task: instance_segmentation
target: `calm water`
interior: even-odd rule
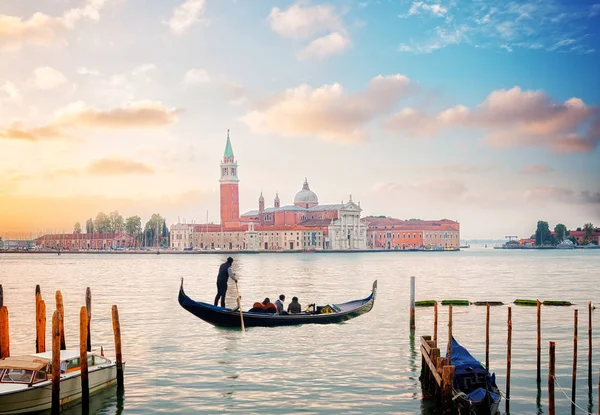
[[[176,300],[181,276],[185,278],[186,293],[194,299],[211,303],[216,292],[216,271],[226,255],[0,255],[0,282],[4,288],[4,303],[9,306],[12,355],[34,352],[35,336],[34,287],[39,283],[49,311],[54,310],[54,291],[62,289],[65,305],[67,346],[77,347],[79,307],[84,304],[85,287],[91,287],[93,298],[92,342],[95,349],[104,346],[106,354],[113,355],[111,304],[119,306],[124,346],[126,394],[120,401],[112,389],[92,399],[95,412],[104,414],[195,413],[317,414],[332,413],[361,414],[365,413],[436,414],[435,405],[422,399],[419,377],[418,335],[432,334],[433,308],[418,309],[415,338],[408,329],[410,275],[416,276],[417,299],[455,299],[512,301],[517,298],[561,299],[578,303],[573,308],[547,307],[542,308],[543,364],[541,395],[537,404],[535,308],[513,306],[513,335],[511,385],[511,414],[547,413],[547,384],[548,340],[557,341],[557,379],[570,396],[574,308],[580,310],[578,384],[577,403],[587,410],[596,411],[597,390],[588,396],[587,379],[587,300],[600,301],[598,278],[600,251],[508,251],[472,249],[454,253],[284,254],[235,255],[234,269],[240,278],[240,290],[245,308],[269,295],[273,302],[279,293],[299,297],[301,304],[339,302],[368,296],[373,280],[378,280],[378,296],[372,312],[340,325],[248,329],[246,333],[212,327],[181,308]],[[485,360],[485,307],[454,307],[454,336],[479,359]],[[496,372],[500,388],[505,390],[506,364],[507,306],[491,308],[491,368]],[[447,309],[440,308],[440,345],[447,340]],[[557,387],[557,412],[570,413],[570,404]],[[600,366],[600,342],[596,341],[594,377]],[[596,338],[600,338],[600,318],[596,310],[594,326]],[[227,304],[236,303],[231,287]],[[77,406],[67,413],[79,413]]]

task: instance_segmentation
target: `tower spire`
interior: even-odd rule
[[[234,155],[233,152],[230,140],[229,132],[229,128],[227,131],[227,137],[226,146],[224,154],[224,158],[226,159],[229,158],[233,160]]]

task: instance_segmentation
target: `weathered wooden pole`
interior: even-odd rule
[[[80,312],[80,356],[81,378],[82,404],[83,408],[89,408],[89,388],[87,347],[88,331],[88,312],[86,307],[82,305]]]
[[[10,346],[9,325],[9,321],[8,310],[7,306],[2,306],[0,309],[0,358],[5,358],[10,356]]]
[[[537,382],[540,383],[541,381],[541,303],[538,298],[536,301],[537,305]]]
[[[550,341],[549,354],[549,362],[548,383],[549,415],[555,415],[554,389],[555,371],[555,342]]]
[[[87,321],[87,340],[86,338],[87,346],[87,351],[91,353],[91,319],[92,315],[91,300],[92,302],[91,290],[88,286],[86,289],[86,299]]]
[[[438,304],[436,300],[434,303],[434,332],[433,339],[436,349],[437,347],[437,341],[438,321]]]
[[[37,305],[36,312],[36,347],[37,353],[42,353],[46,351],[46,341],[45,337],[46,331],[46,305],[44,300],[40,300]]]
[[[60,341],[60,346],[61,350],[66,350],[66,346],[64,326],[64,307],[62,294],[60,290],[56,290],[56,309],[59,313],[60,323],[59,321]]]
[[[590,394],[592,391],[592,303],[590,300],[588,303],[588,387]]]
[[[35,343],[36,347],[36,353],[40,353],[40,349],[39,344],[40,343],[39,336],[40,331],[39,328],[40,320],[39,316],[40,308],[40,301],[42,300],[41,291],[39,284],[35,286],[35,301],[36,323],[36,339]]]
[[[416,328],[415,323],[415,277],[411,275],[410,280],[410,329],[413,330]]]
[[[506,383],[506,397],[505,401],[506,413],[509,413],[510,399],[510,385],[511,363],[512,339],[512,313],[510,305],[508,308],[508,317],[507,326],[508,330],[507,343],[507,360]]]
[[[52,415],[56,415],[60,414],[60,336],[60,324],[61,318],[60,313],[57,309],[53,314],[52,323],[52,404],[51,411]]]
[[[451,365],[444,365],[442,373],[442,403],[443,407],[447,409],[451,407],[453,400],[453,382],[455,366]]]
[[[449,305],[449,310],[448,331],[448,338],[447,357],[448,361],[447,362],[448,365],[452,365],[452,312],[452,305]]]
[[[572,382],[571,408],[572,414],[575,410],[576,392],[576,383],[577,361],[577,354],[578,332],[578,311],[576,308],[574,311],[574,329],[573,352],[573,359]]]
[[[3,305],[3,288],[1,283],[0,285],[0,307],[4,306]]]
[[[489,302],[486,302],[486,347],[485,351],[486,361],[486,367],[489,371],[489,343],[490,337],[489,333],[490,319],[490,307]]]
[[[124,383],[123,370],[122,359],[121,336],[118,309],[116,305],[112,305],[112,320],[114,333],[115,349],[117,365],[117,383],[118,391],[124,391]]]

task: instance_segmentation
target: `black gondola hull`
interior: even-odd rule
[[[308,313],[288,314],[283,315],[259,313],[243,312],[244,323],[245,327],[265,327],[288,326],[306,324],[331,324],[343,322],[359,316],[368,312],[373,308],[376,291],[376,281],[374,281],[372,294],[363,300],[359,300],[338,305],[342,308],[341,312],[325,314],[312,314]],[[239,310],[235,311],[226,308],[216,307],[210,304],[194,301],[186,295],[183,289],[183,279],[182,281],[179,293],[179,302],[182,307],[197,317],[215,326],[241,328],[241,320]]]

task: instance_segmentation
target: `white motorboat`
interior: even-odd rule
[[[571,240],[567,239],[565,239],[557,245],[556,246],[557,249],[575,249],[575,245],[574,244]]]
[[[8,357],[0,361],[0,415],[9,414],[18,414],[50,409],[52,398],[52,352],[41,353],[21,356]],[[80,358],[79,351],[71,350],[63,350],[61,353],[60,398],[62,405],[82,398],[81,383]],[[101,390],[115,384],[117,375],[116,362],[93,353],[88,353],[88,377],[90,394]]]

